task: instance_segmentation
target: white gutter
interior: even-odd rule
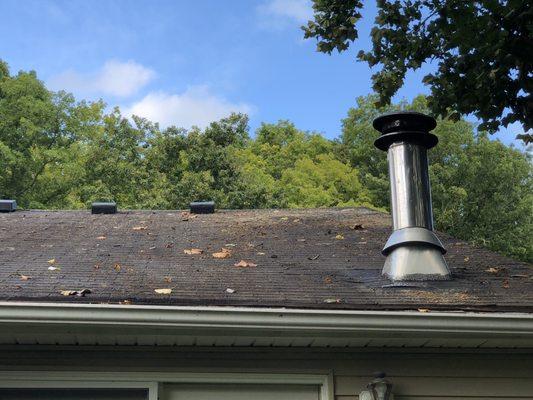
[[[44,303],[0,302],[0,332],[40,335],[115,335],[142,337],[146,335],[233,338],[245,337],[252,338],[318,339],[324,342],[355,339],[412,340],[453,339],[456,344],[462,342],[499,345],[517,347],[533,347],[533,314],[519,313],[492,313],[385,311],[306,310],[302,309],[225,307],[193,307]]]

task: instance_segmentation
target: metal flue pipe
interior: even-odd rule
[[[373,123],[374,128],[382,133],[374,143],[377,148],[387,152],[391,189],[391,211],[393,222],[393,231],[382,252],[387,257],[382,273],[394,281],[425,280],[437,280],[450,279],[450,273],[443,255],[446,251],[442,244],[433,231],[433,220],[427,151],[438,143],[438,138],[429,132],[437,126],[434,118],[417,112],[397,112],[383,115],[375,119]]]

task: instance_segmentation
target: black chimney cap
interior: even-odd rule
[[[429,149],[435,146],[438,142],[438,137],[428,132],[432,130],[436,127],[436,120],[432,117],[422,113],[410,111],[404,111],[400,112],[393,112],[381,115],[373,121],[373,127],[382,134],[374,143],[377,148],[386,152],[392,143],[400,141],[405,141],[419,144],[424,146]]]

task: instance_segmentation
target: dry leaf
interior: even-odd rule
[[[236,292],[236,290],[229,288],[227,288],[226,291],[227,293],[232,294]]]
[[[98,240],[105,240],[106,238],[106,236],[99,236],[95,238]]]
[[[114,271],[120,272],[121,270],[121,265],[117,263],[115,263],[113,267],[116,270]]]
[[[120,301],[119,304],[124,305],[131,305],[132,303],[132,301],[130,300],[122,300],[124,301]]]
[[[49,262],[48,263],[52,265],[55,264],[56,260],[55,259],[51,259],[47,261]]]
[[[306,239],[304,238],[298,238],[297,241],[300,242],[306,242]]]
[[[236,247],[236,244],[232,243],[229,243],[225,244],[225,247]]]
[[[419,308],[418,311],[423,313],[427,313],[430,312],[430,309],[424,308]]]
[[[48,266],[48,270],[53,271],[57,271],[62,269],[60,267],[56,267],[50,266],[49,268]]]
[[[30,277],[32,276],[21,275],[20,274],[20,278],[22,281],[26,281],[32,278]]]
[[[80,297],[84,297],[86,294],[90,294],[91,292],[91,290],[87,289],[83,289],[81,290],[64,290],[60,292],[63,296],[71,296],[75,295]]]
[[[255,254],[260,255],[264,255],[267,253],[262,252],[258,252]]]
[[[185,249],[184,252],[185,254],[192,255],[198,255],[203,253],[203,250],[197,248],[193,248],[191,249]]]
[[[213,253],[212,256],[217,259],[223,259],[227,258],[231,256],[231,250],[226,248],[222,248],[220,252]]]
[[[134,231],[138,231],[145,230],[148,228],[144,226],[136,226],[132,228]]]
[[[502,284],[502,287],[508,289],[510,287],[509,280],[507,279],[505,279]]]
[[[255,267],[258,265],[256,264],[248,261],[242,260],[241,261],[233,265],[236,267],[244,268],[251,267]]]
[[[158,294],[170,294],[172,293],[172,289],[168,288],[163,288],[159,289],[155,289],[154,291]]]
[[[339,298],[328,298],[324,300],[324,303],[331,304],[338,304],[342,302],[343,301]]]
[[[290,218],[286,217],[282,217],[281,220],[284,221],[288,220]]]
[[[167,248],[172,248],[174,244],[171,242],[169,243],[168,243],[164,246]]]
[[[165,277],[164,276],[164,281],[168,283],[171,283],[172,281],[172,277],[167,277],[169,276]]]
[[[324,283],[329,284],[331,284],[333,282],[332,278],[328,276],[329,277],[325,277],[324,279]]]
[[[469,257],[468,256],[464,258],[464,261],[467,262],[469,261]]]
[[[343,240],[344,238],[344,236],[340,234],[337,234],[335,237],[335,239],[339,240]]]
[[[500,271],[500,269],[498,268],[491,267],[485,270],[485,271],[492,274],[498,274]]]

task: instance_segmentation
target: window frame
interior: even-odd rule
[[[148,390],[148,400],[158,400],[159,386],[166,383],[183,383],[192,384],[196,383],[229,384],[270,384],[313,385],[319,386],[319,400],[334,400],[333,381],[333,372],[323,373],[282,373],[258,372],[252,373],[244,372],[240,373],[234,372],[125,372],[108,371],[104,372],[80,371],[4,371],[0,372],[0,388],[73,388],[87,389],[108,388],[135,389],[144,388]]]

